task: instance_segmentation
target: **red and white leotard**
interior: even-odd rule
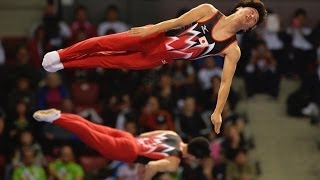
[[[180,137],[176,135],[164,133],[160,133],[158,134],[153,134],[149,136],[146,136],[137,138],[137,140],[139,148],[138,156],[135,162],[145,164],[150,161],[162,159],[171,156],[175,156],[179,158],[182,158],[182,153],[180,145],[181,145],[182,141]]]
[[[208,56],[212,56],[216,55],[221,52],[231,44],[236,41],[236,36],[232,36],[222,41],[217,40],[213,38],[214,30],[215,25],[216,25],[222,16],[222,13],[218,11],[218,12],[209,19],[203,22],[197,22],[181,28],[171,30],[165,33],[166,38],[165,43],[166,48],[169,53],[175,58],[184,59],[197,59],[202,58]]]

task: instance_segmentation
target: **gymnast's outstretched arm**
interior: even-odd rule
[[[133,28],[128,32],[132,35],[137,36],[146,36],[152,34],[166,31],[172,29],[188,25],[194,22],[205,20],[211,17],[217,10],[218,9],[214,8],[211,4],[202,4],[192,9],[186,13],[177,18],[172,19],[158,23],[158,24],[147,26]]]

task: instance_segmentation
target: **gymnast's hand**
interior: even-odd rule
[[[128,31],[129,35],[134,36],[138,36],[143,37],[147,36],[156,32],[155,27],[154,29],[154,25],[146,25],[148,26],[136,27],[132,28]]]
[[[220,113],[216,113],[214,112],[211,116],[211,121],[214,125],[215,131],[218,135],[220,133],[220,129],[222,122],[222,118]]]

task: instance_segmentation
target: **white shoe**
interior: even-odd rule
[[[314,103],[309,103],[307,107],[306,105],[306,107],[301,110],[303,111],[301,111],[303,115],[310,116],[317,116],[319,114],[319,110],[318,106]]]
[[[33,114],[33,118],[37,120],[38,121],[48,122],[51,123],[55,120],[59,118],[60,118],[61,114],[61,111],[59,110],[53,109],[50,109],[46,110],[39,110],[37,111]]]

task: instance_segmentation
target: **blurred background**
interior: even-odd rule
[[[176,17],[202,3],[211,3],[226,15],[237,1],[233,0],[130,0],[33,0],[23,1],[1,0],[0,5],[0,163],[0,179],[37,179],[108,179],[131,180],[137,179],[137,166],[105,159],[82,143],[77,137],[55,126],[35,122],[31,115],[36,109],[58,108],[64,112],[78,114],[94,122],[128,131],[134,135],[147,131],[159,129],[173,130],[179,133],[186,142],[197,136],[204,136],[210,140],[212,149],[211,157],[201,161],[184,161],[177,172],[158,174],[154,179],[165,180],[192,180],[196,179],[231,180],[320,180],[320,110],[320,18],[319,14],[320,0],[264,0],[269,15],[265,23],[254,31],[237,36],[242,53],[228,101],[223,112],[222,134],[217,135],[213,132],[210,116],[215,106],[220,80],[223,59],[218,57],[193,61],[179,60],[155,69],[141,71],[94,69],[82,69],[66,70],[56,73],[46,73],[41,66],[43,55],[47,52],[65,47],[88,38],[126,31],[131,27],[149,24]]]

